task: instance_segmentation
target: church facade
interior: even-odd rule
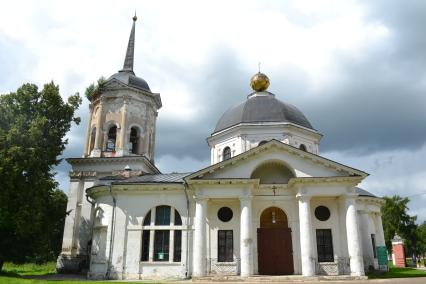
[[[153,93],[145,80],[136,76],[133,70],[136,16],[134,18],[123,69],[108,78],[100,93],[92,99],[83,157],[66,159],[72,167],[62,252],[57,261],[57,270],[61,272],[86,270],[90,278],[125,279],[201,277],[211,275],[238,275],[245,278],[254,275],[344,275],[363,276],[369,269],[387,269],[378,263],[377,250],[385,246],[380,210],[383,200],[356,186],[369,174],[325,158],[320,155],[320,141],[322,136],[310,123],[299,109],[276,98],[268,89],[270,82],[266,75],[259,72],[252,77],[250,83],[252,91],[241,104],[226,111],[219,120],[208,141],[211,153],[211,165],[196,172],[163,174],[154,164],[155,135],[157,114],[162,105],[160,94]]]

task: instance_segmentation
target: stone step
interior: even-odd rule
[[[331,281],[354,280],[366,280],[369,278],[365,276],[336,275],[338,276],[317,276],[307,277],[299,275],[282,275],[278,276],[258,275],[247,277],[219,275],[210,275],[212,276],[197,277],[193,277],[192,280],[194,282],[248,282],[252,283],[265,282],[295,282],[318,281],[322,281],[327,282]]]

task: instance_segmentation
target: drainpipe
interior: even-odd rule
[[[112,260],[113,246],[113,242],[115,227],[114,229],[115,223],[114,225],[115,220],[116,200],[112,193],[112,186],[113,185],[109,184],[109,190],[113,203],[113,207],[111,221],[111,232],[110,236],[109,253],[108,261],[107,266],[106,278],[107,280],[110,276],[110,272]]]
[[[189,198],[187,190],[188,189],[188,185],[186,181],[184,179],[184,189],[186,200],[186,205],[187,223],[187,228],[186,247],[186,266],[185,276],[187,280],[189,277],[189,226],[190,215],[189,210],[190,212],[189,205]]]
[[[89,269],[90,272],[91,260],[91,253],[93,242],[93,236],[95,217],[95,210],[96,212],[95,206],[96,202],[92,199],[93,200],[90,200],[90,196],[86,193],[86,199],[92,206],[91,211],[91,215],[90,240],[91,243],[89,251],[87,247],[87,254]]]

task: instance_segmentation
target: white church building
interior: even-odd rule
[[[242,103],[224,112],[208,140],[211,154],[211,165],[192,173],[178,173],[164,174],[154,165],[154,157],[157,114],[162,105],[160,94],[153,93],[145,80],[136,76],[133,70],[136,16],[134,17],[123,69],[109,78],[99,94],[92,98],[83,157],[66,159],[72,168],[62,251],[57,262],[57,270],[61,272],[86,270],[90,278],[125,279],[201,277],[215,275],[234,275],[242,277],[257,275],[342,275],[363,276],[366,271],[379,268],[376,248],[385,246],[380,210],[383,200],[356,186],[369,175],[362,171],[320,156],[320,142],[322,135],[315,129],[299,109],[278,99],[268,90],[269,78],[260,72],[252,77],[250,83],[252,91]]]

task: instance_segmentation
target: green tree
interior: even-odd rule
[[[418,242],[417,246],[418,248],[418,253],[423,256],[423,259],[425,259],[426,251],[426,221],[419,225],[417,230]]]
[[[45,85],[40,92],[35,84],[24,84],[16,92],[0,95],[0,246],[0,271],[4,261],[45,261],[51,259],[57,252],[62,228],[65,212],[66,196],[58,190],[54,177],[53,167],[61,163],[59,158],[68,142],[64,138],[74,121],[77,125],[81,120],[75,116],[75,112],[81,103],[81,97],[77,94],[69,97],[65,103],[60,95],[58,86],[52,82]]]
[[[408,204],[410,200],[407,198],[403,198],[397,195],[390,197],[384,197],[385,203],[382,207],[382,216],[386,245],[389,251],[391,250],[391,241],[397,232],[406,242],[406,247],[411,251],[415,249],[417,240],[415,232],[418,226],[415,224],[416,216],[411,216],[407,213],[408,209]]]
[[[106,81],[106,80],[102,75],[97,81],[96,83],[93,83],[86,88],[85,93],[86,98],[90,101],[90,102],[98,97],[103,91],[105,87]]]

